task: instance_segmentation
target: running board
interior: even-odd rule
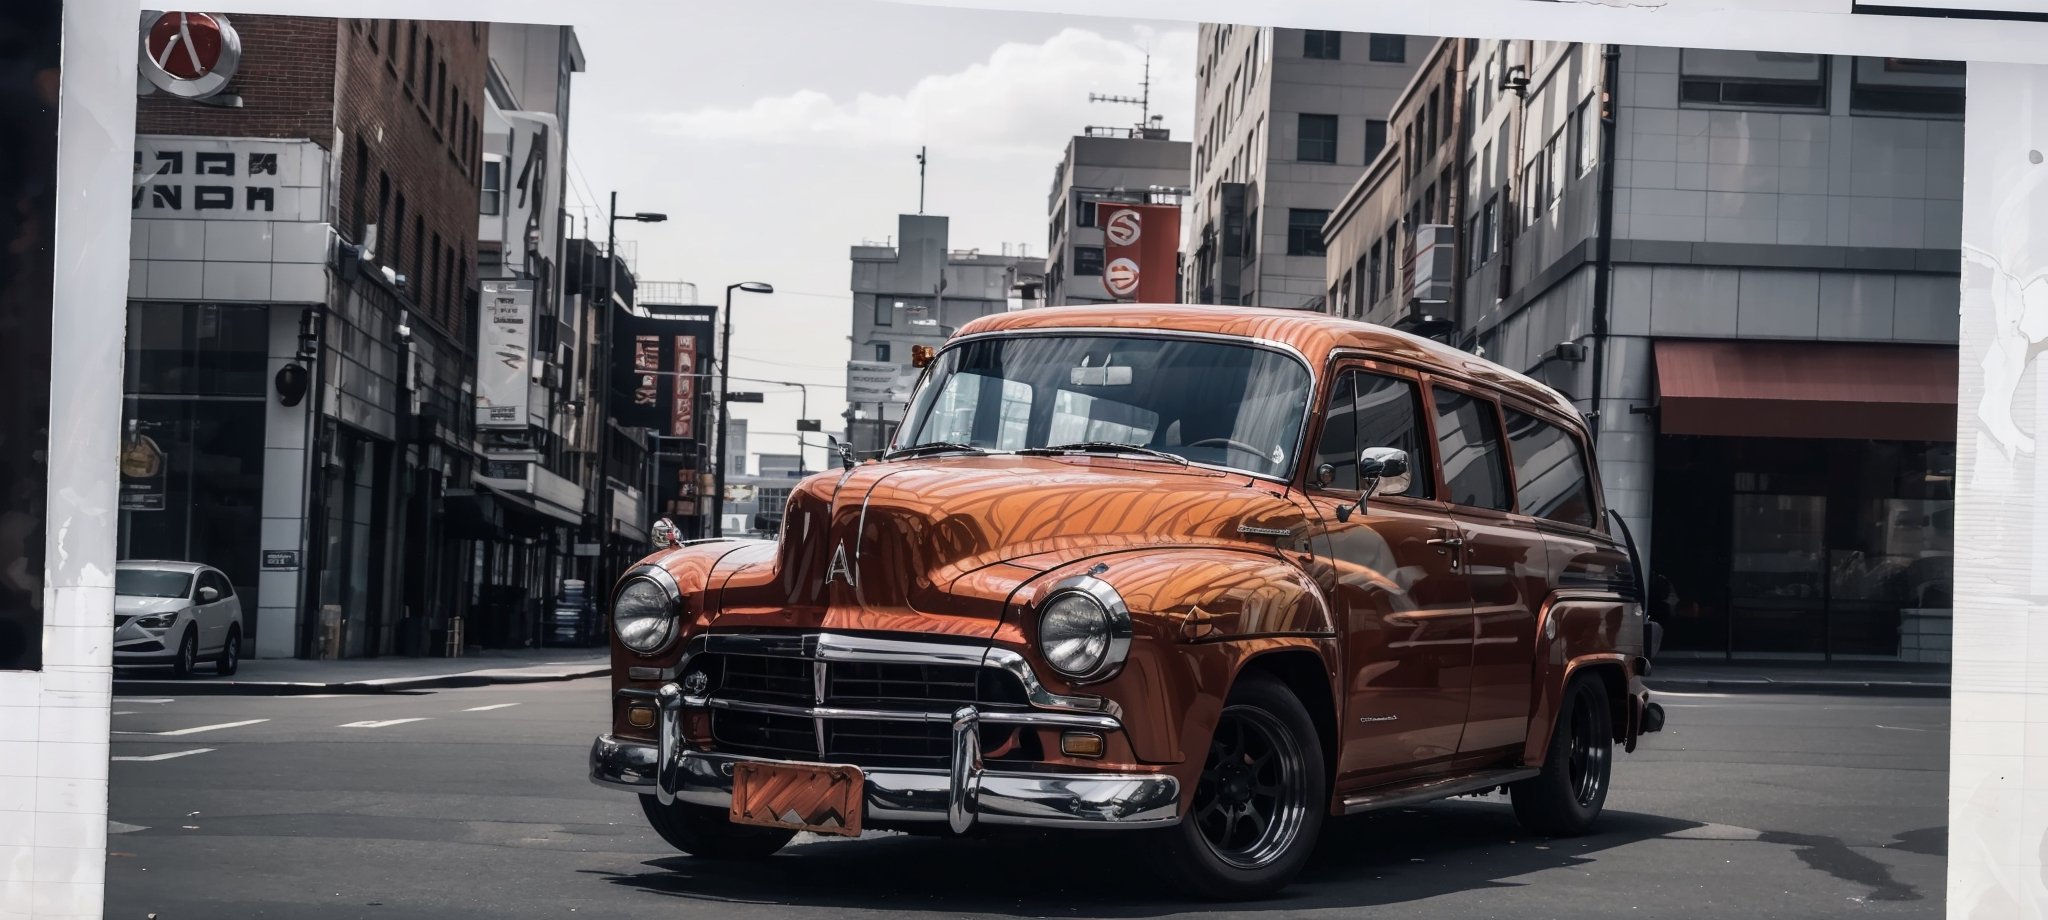
[[[1384,788],[1346,797],[1341,805],[1345,815],[1417,804],[1480,792],[1535,777],[1541,772],[1536,769],[1511,769],[1461,775]]]

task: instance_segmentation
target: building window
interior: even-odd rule
[[[1352,281],[1352,274],[1346,270],[1333,294],[1333,299],[1336,303],[1340,316],[1351,316],[1353,309],[1351,297]]]
[[[1602,121],[1596,96],[1582,105],[1578,111],[1579,143],[1579,175],[1589,174],[1599,162],[1602,152]]]
[[[1299,119],[1299,130],[1297,159],[1306,162],[1335,163],[1337,159],[1338,119],[1336,115],[1312,114],[1300,114]]]
[[[1543,157],[1540,153],[1526,165],[1523,178],[1523,225],[1533,225],[1541,216],[1547,199],[1543,187],[1545,176]]]
[[[1104,251],[1102,247],[1076,246],[1074,252],[1074,275],[1079,276],[1101,276],[1104,265]]]
[[[1383,119],[1367,119],[1365,131],[1365,151],[1364,164],[1371,165],[1386,147],[1388,123]]]
[[[1963,115],[1966,69],[1964,62],[1895,58],[1857,57],[1853,61],[1850,103],[1852,111],[1928,115]]]
[[[1288,242],[1287,254],[1291,256],[1322,256],[1326,253],[1322,229],[1328,220],[1330,211],[1322,209],[1297,209],[1289,209]]]
[[[1309,59],[1328,60],[1341,60],[1341,32],[1321,30],[1304,30],[1304,56]]]
[[[885,342],[881,342],[873,344],[874,356],[874,360],[878,362],[888,362],[892,361],[891,343]]]
[[[876,296],[874,304],[874,324],[878,326],[892,326],[895,309],[895,302],[882,296]]]
[[[1077,227],[1091,228],[1097,226],[1097,200],[1085,197],[1085,193],[1077,192],[1077,199],[1075,211]]]
[[[1369,36],[1369,60],[1374,62],[1397,63],[1405,63],[1406,57],[1407,36],[1395,34],[1382,34],[1376,33]]]
[[[1398,266],[1400,261],[1398,246],[1398,227],[1390,227],[1386,232],[1384,240],[1385,260],[1384,264],[1382,296],[1392,295],[1396,291]]]
[[[402,274],[406,270],[402,260],[405,225],[407,216],[407,198],[401,191],[397,196],[395,218],[391,226],[388,265]]]
[[[1374,302],[1379,298],[1381,289],[1383,256],[1382,243],[1376,239],[1370,247],[1368,256],[1369,268],[1365,281],[1369,296],[1361,305],[1362,309],[1369,311]]]
[[[1680,62],[1681,102],[1692,105],[1827,109],[1827,56],[1814,54],[1683,49]]]
[[[1371,304],[1367,290],[1371,277],[1368,273],[1368,262],[1366,257],[1361,255],[1356,265],[1353,298],[1355,310],[1354,316],[1363,317],[1369,313]]]
[[[1568,150],[1572,139],[1566,131],[1561,130],[1551,140],[1545,151],[1550,167],[1546,183],[1545,209],[1553,206],[1561,199],[1567,178],[1568,166]]]
[[[504,161],[495,155],[487,155],[483,164],[483,172],[480,197],[480,210],[482,214],[489,216],[501,215],[504,186]]]
[[[1479,235],[1477,246],[1479,251],[1477,263],[1482,264],[1492,261],[1499,251],[1500,239],[1499,212],[1499,195],[1488,197],[1481,211]]]

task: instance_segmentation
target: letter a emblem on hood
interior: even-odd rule
[[[828,568],[826,583],[828,586],[843,576],[849,587],[857,584],[853,569],[849,562],[845,546],[842,542],[835,550],[832,560]]]

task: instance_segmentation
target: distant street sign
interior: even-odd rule
[[[263,568],[267,570],[289,570],[298,568],[299,553],[295,551],[285,551],[269,550],[263,552],[262,557]]]
[[[876,403],[892,401],[893,397],[892,389],[901,368],[892,362],[849,361],[847,367],[847,377],[848,401],[852,403]]]
[[[727,395],[727,401],[733,403],[763,403],[765,394],[758,392],[732,392]]]
[[[796,424],[797,431],[802,432],[822,432],[822,424],[820,420],[806,419],[799,419]]]

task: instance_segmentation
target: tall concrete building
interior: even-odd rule
[[[1464,186],[1458,195],[1455,279],[1438,336],[1544,381],[1570,396],[1592,424],[1608,502],[1633,531],[1666,609],[1666,656],[1947,661],[1952,560],[1964,72],[1961,65],[1916,60],[1530,42],[1472,42],[1461,87]],[[1364,253],[1400,232],[1411,190],[1376,168],[1326,230],[1333,251]],[[1405,269],[1392,291],[1369,295],[1354,315],[1394,325],[1424,309],[1415,275]],[[1326,271],[1327,289],[1357,288],[1355,254]]]
[[[1204,24],[1200,27],[1194,158],[1184,296],[1194,302],[1299,308],[1320,306],[1326,290],[1321,226],[1388,141],[1386,118],[1433,40],[1407,36]]]
[[[1049,223],[1048,256],[1045,280],[1046,304],[1061,305],[1115,302],[1103,283],[1104,239],[1095,214],[1098,201],[1164,204],[1181,204],[1186,195],[1191,165],[1192,144],[1173,140],[1165,128],[1142,127],[1131,129],[1095,129],[1071,139],[1054,177],[1048,203]]]
[[[850,337],[852,362],[893,366],[894,382],[879,399],[857,400],[849,393],[846,436],[858,452],[880,451],[900,421],[918,370],[910,363],[913,345],[937,346],[971,319],[1011,309],[1015,283],[1030,287],[1028,270],[1042,263],[1026,257],[950,249],[948,218],[941,215],[899,215],[897,235],[885,243],[864,243],[851,248],[853,308]]]

